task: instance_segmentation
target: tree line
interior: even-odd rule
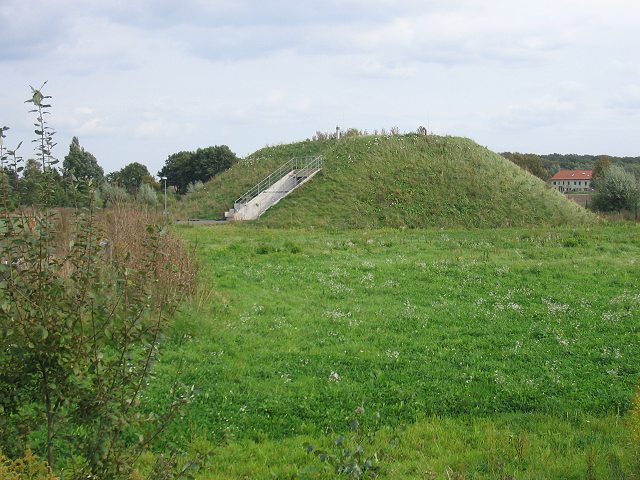
[[[48,167],[46,178],[49,199],[53,206],[62,207],[77,206],[79,198],[75,189],[76,182],[91,182],[96,188],[95,193],[98,206],[106,206],[114,202],[136,201],[148,205],[154,205],[159,202],[158,195],[163,191],[163,184],[154,178],[144,164],[137,162],[130,163],[119,170],[106,174],[93,154],[81,146],[78,137],[73,137],[67,154],[64,158],[61,166],[53,164]],[[207,181],[217,174],[225,170],[238,161],[237,156],[225,145],[197,149],[193,152],[184,151],[169,155],[162,170],[158,173],[158,177],[167,177],[167,185],[178,194],[184,194],[189,191],[189,187]],[[20,206],[33,206],[38,205],[41,193],[38,187],[45,182],[45,173],[40,160],[33,158],[27,159],[23,166],[17,166],[23,159],[19,154],[20,143],[15,150],[5,149],[2,142],[6,137],[7,127],[1,127],[0,145],[2,162],[0,166],[0,186],[7,194],[9,207],[14,209]]]
[[[559,171],[564,170],[597,169],[597,166],[604,163],[620,167],[633,174],[636,178],[640,179],[640,157],[622,157],[606,155],[594,155],[560,154],[556,153],[550,154],[538,154],[511,152],[503,152],[501,155],[522,167],[524,169],[537,176],[545,181]]]

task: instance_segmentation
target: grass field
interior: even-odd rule
[[[628,429],[626,414],[640,377],[640,227],[623,225],[558,229],[321,231],[317,230],[272,230],[258,227],[229,225],[221,227],[179,227],[179,233],[196,247],[202,266],[201,293],[177,317],[174,336],[165,342],[162,359],[147,399],[150,408],[165,401],[160,393],[179,368],[184,382],[196,385],[197,398],[165,434],[165,439],[185,449],[207,449],[214,452],[202,478],[324,478],[320,461],[305,453],[302,444],[307,441],[330,448],[337,434],[349,432],[349,422],[356,417],[362,427],[346,436],[349,442],[360,436],[366,451],[378,453],[380,472],[384,478],[635,478],[637,453]],[[177,340],[188,332],[188,341]]]

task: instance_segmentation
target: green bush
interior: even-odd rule
[[[158,203],[158,199],[156,191],[148,184],[142,183],[139,188],[136,197],[137,202],[142,205],[149,207],[155,207]]]
[[[37,191],[37,203],[29,213],[7,214],[0,235],[0,420],[0,447],[12,457],[19,457],[21,445],[30,443],[36,451],[46,454],[48,468],[73,463],[72,478],[127,479],[140,454],[148,449],[157,435],[175,415],[180,406],[192,398],[193,388],[185,387],[176,379],[168,389],[166,408],[142,410],[140,400],[150,382],[154,365],[159,354],[160,340],[168,330],[169,320],[179,300],[187,293],[191,277],[180,275],[181,260],[172,258],[171,238],[162,227],[137,223],[138,228],[120,228],[107,239],[92,203],[94,197],[90,183],[73,184],[76,195],[87,208],[77,211],[63,222],[64,212],[50,210],[52,191],[47,180],[53,165],[51,131],[42,126],[46,138],[37,146],[42,169]],[[41,122],[44,95],[34,89],[33,100]],[[18,460],[5,464],[8,472],[18,472],[23,464]],[[133,239],[125,250],[117,241],[123,232]],[[118,210],[116,214],[127,217],[128,210]],[[29,456],[28,465],[39,464]],[[7,209],[6,197],[0,208]]]
[[[633,174],[626,171],[622,168],[614,165],[607,169],[598,183],[598,193],[595,198],[593,204],[594,209],[602,211],[615,211],[628,210],[633,211],[637,210],[640,197],[640,188]]]
[[[47,463],[34,455],[28,448],[23,457],[19,458],[13,460],[7,457],[0,451],[0,479],[5,480],[59,480],[59,477],[53,475],[49,470]]]

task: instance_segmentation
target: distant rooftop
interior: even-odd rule
[[[561,170],[555,174],[550,180],[592,180],[592,170]]]

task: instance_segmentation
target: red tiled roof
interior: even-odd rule
[[[592,170],[561,170],[555,174],[550,180],[592,180]]]

